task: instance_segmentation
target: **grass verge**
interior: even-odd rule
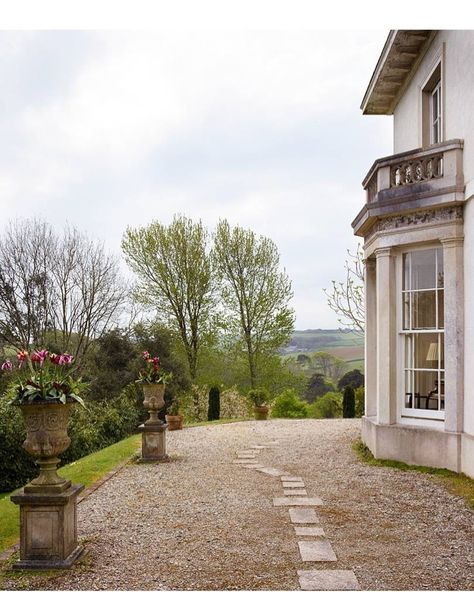
[[[77,483],[82,483],[87,488],[133,454],[139,446],[141,435],[134,435],[101,450],[93,453],[63,467],[57,471],[60,475]],[[10,493],[0,495],[0,553],[4,550],[17,542],[19,535],[19,508],[10,501]]]
[[[359,439],[354,442],[352,447],[359,459],[369,465],[396,469],[404,471],[415,471],[432,475],[444,485],[450,493],[462,497],[466,500],[468,507],[474,511],[474,480],[461,473],[456,473],[447,469],[442,469],[424,466],[412,465],[397,461],[376,459],[366,445]]]

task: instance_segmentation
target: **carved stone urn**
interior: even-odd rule
[[[149,418],[145,423],[145,425],[160,425],[164,423],[158,417],[158,412],[164,407],[165,403],[164,398],[165,386],[164,384],[149,383],[143,384],[144,400],[144,406],[149,413]]]
[[[22,403],[20,407],[26,425],[27,437],[23,444],[26,451],[37,459],[40,470],[39,476],[25,486],[25,492],[32,493],[47,493],[62,492],[70,487],[71,482],[57,475],[57,466],[60,460],[58,456],[68,448],[71,441],[67,433],[67,427],[73,404],[57,402],[40,401],[31,403]]]

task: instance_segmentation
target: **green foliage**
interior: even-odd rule
[[[308,404],[298,398],[293,389],[287,389],[276,397],[272,409],[272,417],[279,418],[306,418],[309,414]]]
[[[342,395],[337,392],[328,392],[319,398],[309,406],[310,408],[310,416],[317,419],[328,418],[337,418],[342,416]]]
[[[186,393],[181,400],[181,412],[184,418],[186,424],[207,421],[208,414],[209,394],[209,388],[205,385],[201,386],[193,385],[190,392]],[[221,390],[220,397],[220,419],[237,419],[248,418],[252,415],[248,399],[234,387]]]
[[[238,339],[246,353],[250,386],[254,389],[259,383],[259,368],[261,361],[269,354],[275,354],[279,348],[288,341],[294,326],[294,311],[288,306],[292,295],[291,283],[285,272],[280,269],[279,253],[275,243],[269,238],[256,236],[254,232],[236,226],[232,228],[226,220],[221,220],[216,229],[214,243],[214,260],[221,286],[221,294],[226,313],[225,324],[228,333]]]
[[[359,369],[355,369],[348,372],[339,380],[338,385],[338,390],[342,391],[346,386],[350,386],[355,389],[359,388],[364,386],[364,376]]]
[[[340,358],[326,351],[319,351],[311,354],[311,366],[318,372],[324,375],[324,376],[335,384],[343,375],[346,370],[347,366],[346,362]]]
[[[208,413],[208,421],[220,420],[220,391],[218,387],[214,386],[209,390]]]
[[[343,395],[343,418],[355,418],[355,394],[354,390],[352,386],[349,385],[344,388]]]
[[[122,246],[127,262],[138,277],[139,283],[136,292],[137,300],[155,310],[161,318],[169,320],[180,339],[185,353],[191,378],[195,380],[200,347],[206,342],[206,335],[209,331],[214,302],[214,275],[208,245],[208,233],[200,221],[196,223],[184,216],[175,216],[171,224],[167,226],[155,221],[146,227],[136,229],[128,228],[122,240]]]
[[[331,391],[333,387],[327,384],[323,374],[319,373],[314,373],[308,381],[306,389],[303,394],[303,397],[307,402],[312,403],[318,398],[322,396],[326,393]]]
[[[363,385],[355,390],[355,417],[362,417],[365,412],[365,399],[364,392],[365,390]]]
[[[270,402],[272,398],[270,393],[267,389],[263,388],[256,388],[248,391],[247,395],[248,399],[252,402],[253,405],[258,406],[262,406]]]

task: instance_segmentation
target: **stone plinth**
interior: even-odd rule
[[[166,452],[166,431],[168,427],[168,423],[161,423],[157,424],[143,424],[138,427],[142,434],[142,456],[139,462],[165,462],[169,461],[169,457]]]
[[[61,493],[27,493],[23,490],[19,493],[11,496],[12,502],[20,506],[20,560],[12,567],[16,569],[44,569],[69,568],[83,552],[77,541],[77,520],[76,516],[77,496],[83,489],[84,485],[73,485]]]

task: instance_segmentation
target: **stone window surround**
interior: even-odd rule
[[[365,246],[366,270],[366,313],[367,317],[365,351],[366,357],[366,416],[376,418],[376,423],[388,425],[396,423],[428,427],[453,432],[461,432],[463,427],[463,243],[462,220],[455,216],[446,219],[440,214],[440,219],[426,225],[406,226],[382,232],[377,232]],[[438,421],[406,418],[400,419],[398,411],[400,404],[400,356],[397,319],[398,313],[397,270],[396,261],[401,259],[401,252],[422,246],[441,245],[443,249],[445,270],[445,387],[446,393],[454,393],[446,400],[445,421]]]
[[[427,75],[418,87],[419,101],[419,114],[421,123],[419,133],[419,145],[426,148],[433,144],[431,124],[432,92],[437,84],[440,83],[441,105],[441,142],[446,137],[445,130],[446,129],[445,122],[445,56],[445,42],[442,42],[433,56],[428,71]]]

